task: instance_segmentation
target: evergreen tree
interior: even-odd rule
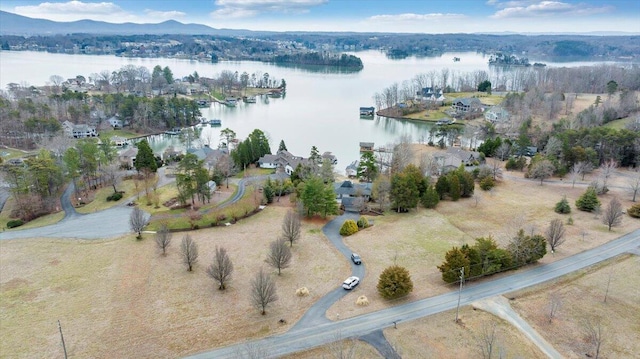
[[[440,176],[437,181],[436,184],[435,188],[437,193],[439,194],[439,198],[442,200],[449,191],[450,187],[449,180],[446,176]]]
[[[371,182],[374,181],[378,174],[379,170],[374,154],[370,150],[362,153],[357,170],[357,174],[358,178],[367,182]]]
[[[565,214],[567,214],[571,212],[571,208],[566,198],[566,196],[562,196],[564,197],[555,205],[555,209],[554,209],[556,213]]]
[[[404,173],[397,173],[399,174],[394,174],[391,180],[391,186],[390,197],[394,207],[399,212],[407,211],[408,209],[417,207],[419,196],[418,189],[413,179]]]
[[[597,197],[596,189],[590,186],[576,201],[576,207],[580,210],[590,212],[594,211],[596,208],[600,206],[600,202]]]
[[[540,235],[526,235],[522,229],[520,229],[517,235],[512,239],[507,247],[507,249],[510,253],[515,265],[520,266],[535,262],[543,257],[546,253],[546,240],[544,236]]]
[[[413,289],[413,284],[408,270],[400,266],[395,265],[388,267],[380,274],[379,281],[377,285],[377,290],[382,297],[386,299],[396,299],[408,295]]]
[[[281,140],[278,148],[278,152],[283,151],[288,151],[285,143],[284,140]]]
[[[450,283],[458,282],[460,275],[460,268],[464,268],[465,277],[468,276],[470,269],[470,262],[469,260],[460,248],[454,247],[445,254],[445,262],[437,267],[442,273],[442,278],[445,282]]]
[[[440,197],[433,185],[428,185],[425,191],[425,192],[421,198],[421,202],[424,207],[427,208],[435,208],[439,202],[440,198]]]
[[[461,188],[458,176],[456,175],[452,175],[449,181],[449,194],[451,198],[452,201],[456,201],[460,199],[461,195]]]
[[[151,148],[148,143],[146,139],[144,139],[137,143],[138,152],[135,159],[135,169],[139,172],[146,168],[152,172],[157,172],[157,165],[155,157]]]

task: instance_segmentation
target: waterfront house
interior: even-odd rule
[[[127,139],[123,137],[117,136],[113,136],[112,138],[111,136],[111,141],[115,146],[120,147],[127,145]]]
[[[120,129],[122,128],[124,124],[122,120],[119,119],[117,115],[115,115],[108,119],[107,121],[111,127],[112,127],[115,129]]]
[[[452,110],[459,114],[470,114],[482,111],[482,105],[481,101],[477,98],[471,97],[473,98],[463,98],[455,99],[452,104]]]
[[[508,111],[501,106],[497,105],[487,110],[484,114],[485,119],[490,122],[494,124],[499,123],[503,123],[508,122],[510,115]]]
[[[369,117],[370,116],[374,116],[375,108],[373,107],[360,107],[360,116],[365,116]]]
[[[334,190],[336,194],[336,198],[342,208],[346,211],[358,212],[364,208],[364,203],[369,202],[372,191],[372,183],[355,183],[347,180],[340,183],[334,183]]]
[[[138,151],[138,147],[132,146],[122,152],[118,155],[118,159],[122,166],[130,168],[133,168],[135,164],[135,159],[137,155]]]
[[[258,160],[258,164],[260,168],[267,168],[276,169],[276,171],[282,171],[289,175],[291,175],[293,171],[300,164],[305,165],[309,165],[309,160],[302,157],[292,155],[290,152],[282,150],[284,151],[278,151],[275,155],[271,154],[267,154],[262,157]]]
[[[98,134],[95,127],[84,124],[79,124],[81,125],[73,125],[72,133],[72,137],[77,138],[81,138],[94,137],[98,136]]]
[[[360,161],[356,160],[354,161],[346,167],[345,172],[348,178],[353,178],[357,177],[357,173],[359,164],[359,162]]]
[[[361,142],[359,143],[360,147],[360,152],[372,152],[374,149],[374,142]]]
[[[325,159],[329,161],[331,164],[336,165],[338,161],[336,156],[334,155],[330,152],[324,152],[321,157],[322,157],[323,162]]]
[[[433,87],[424,87],[419,93],[420,97],[425,101],[440,103],[444,102],[445,100],[442,89],[437,88]]]
[[[470,151],[464,150],[458,147],[451,147],[443,151],[436,152],[433,156],[437,164],[439,175],[445,174],[460,167],[461,165],[468,166],[477,165],[480,160],[480,153],[475,151]]]

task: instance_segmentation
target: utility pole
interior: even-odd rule
[[[458,322],[459,306],[460,306],[461,292],[464,279],[464,267],[461,267],[460,270],[460,280],[459,293],[457,306],[456,311],[456,316],[455,320],[456,324]]]
[[[67,359],[67,353],[66,348],[62,331],[61,325],[59,320],[58,319],[58,324],[59,330],[61,337],[61,341],[64,352],[64,358]]]

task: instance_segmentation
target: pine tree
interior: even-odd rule
[[[584,211],[591,212],[595,210],[596,208],[600,206],[600,202],[597,197],[596,189],[593,187],[589,187],[582,196],[577,199],[575,204],[578,209]]]
[[[144,139],[137,143],[138,152],[135,159],[135,167],[138,172],[145,168],[153,172],[157,172],[157,164],[153,152],[146,139]]]
[[[460,268],[464,268],[465,277],[469,274],[470,268],[470,262],[469,260],[461,249],[456,247],[455,246],[445,254],[445,262],[440,265],[441,266],[436,267],[441,271],[443,280],[448,283],[451,283],[459,281],[460,272]]]
[[[433,185],[428,185],[426,189],[424,194],[421,199],[421,204],[426,208],[435,208],[439,202],[440,198],[440,197]]]
[[[403,267],[394,265],[385,269],[380,275],[377,287],[379,294],[386,299],[395,299],[408,295],[413,289],[413,285],[409,271]]]

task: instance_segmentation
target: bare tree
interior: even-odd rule
[[[101,170],[105,177],[107,182],[113,187],[114,193],[117,193],[117,185],[119,184],[122,177],[122,172],[121,172],[117,163],[111,163],[102,167]]]
[[[547,315],[549,323],[551,323],[553,318],[555,318],[557,312],[562,305],[562,299],[559,293],[553,293],[549,295],[549,297],[548,310]]]
[[[423,153],[421,156],[420,161],[419,168],[422,174],[429,177],[437,173],[438,167],[437,161],[435,159],[431,154],[427,153]]]
[[[552,162],[548,160],[542,160],[535,163],[531,168],[530,173],[530,177],[536,179],[540,179],[540,185],[544,184],[543,183],[544,179],[551,177],[555,169],[555,168]]]
[[[336,331],[334,338],[334,341],[329,344],[328,347],[331,357],[337,359],[353,359],[357,358],[356,343],[356,339],[352,338],[344,339],[340,331]]]
[[[633,196],[632,201],[635,203],[637,194],[640,189],[640,172],[636,172],[632,178],[629,182],[629,189]]]
[[[555,219],[550,222],[549,226],[546,230],[545,235],[547,242],[551,248],[552,253],[554,253],[557,247],[564,243],[565,239],[564,237],[565,233],[564,223],[559,219]]]
[[[614,197],[609,203],[603,214],[602,220],[604,224],[608,226],[608,230],[611,231],[612,228],[621,224],[624,213],[622,209],[622,204]]]
[[[267,256],[266,262],[273,267],[278,269],[278,275],[281,275],[281,270],[289,267],[292,256],[290,247],[286,246],[286,240],[282,238],[277,240],[270,243],[270,250]]]
[[[207,269],[207,274],[219,284],[218,289],[221,290],[226,290],[226,284],[230,279],[233,272],[233,265],[231,260],[229,257],[225,248],[216,246],[216,252],[214,257],[213,262]]]
[[[500,161],[499,161],[495,159],[489,159],[487,162],[487,166],[490,170],[492,176],[494,180],[498,180],[503,178],[503,170]]]
[[[293,210],[289,210],[285,216],[282,224],[283,238],[289,242],[292,248],[293,243],[299,239],[300,235],[300,230],[301,224],[299,215]]]
[[[507,142],[503,143],[497,148],[495,153],[496,157],[503,161],[509,157],[511,151],[511,147]]]
[[[597,359],[599,358],[601,348],[605,340],[604,329],[600,318],[588,318],[583,321],[583,330],[587,340],[592,345],[592,349],[594,352],[590,357]]]
[[[580,176],[581,174],[581,167],[577,164],[579,163],[575,163],[571,168],[571,170],[569,176],[572,183],[572,188],[576,187],[575,186],[575,183]]]
[[[197,262],[198,256],[198,247],[196,242],[192,239],[190,235],[186,234],[183,238],[181,244],[181,249],[183,262],[187,267],[188,272],[193,270],[193,265]]]
[[[497,340],[497,336],[496,323],[491,321],[491,324],[484,323],[478,336],[477,341],[478,349],[483,359],[491,359],[496,352]]]
[[[585,161],[581,161],[576,163],[573,165],[578,167],[578,171],[581,175],[581,179],[584,180],[585,176],[587,173],[591,173],[593,170],[593,165],[591,162]]]
[[[155,239],[158,248],[162,250],[162,254],[166,256],[166,250],[169,246],[171,242],[172,237],[172,233],[170,232],[168,226],[164,223],[160,225],[160,229],[156,232]]]
[[[604,300],[603,302],[605,303],[607,302],[608,294],[612,277],[613,273],[613,269],[612,267],[609,271],[607,282],[607,283]]]
[[[137,239],[142,239],[141,232],[147,223],[147,219],[143,211],[137,207],[134,207],[133,211],[131,212],[129,221],[130,227],[132,231],[137,233]]]
[[[609,160],[605,162],[600,166],[601,172],[601,176],[603,180],[603,187],[606,191],[607,187],[607,182],[609,178],[613,173],[617,167],[617,163],[613,160]]]
[[[251,283],[251,299],[254,306],[261,310],[262,315],[266,315],[266,307],[273,302],[275,302],[278,298],[276,291],[276,284],[269,275],[261,268],[254,278]]]
[[[411,145],[411,137],[408,135],[402,135],[398,140],[398,142],[394,145],[393,150],[393,154],[391,162],[391,173],[397,173],[401,172],[404,168],[412,162],[413,157],[413,153]]]
[[[376,178],[373,184],[373,196],[376,202],[380,204],[381,211],[385,211],[389,208],[390,204],[390,196],[391,184],[389,176],[385,175],[381,175]]]

